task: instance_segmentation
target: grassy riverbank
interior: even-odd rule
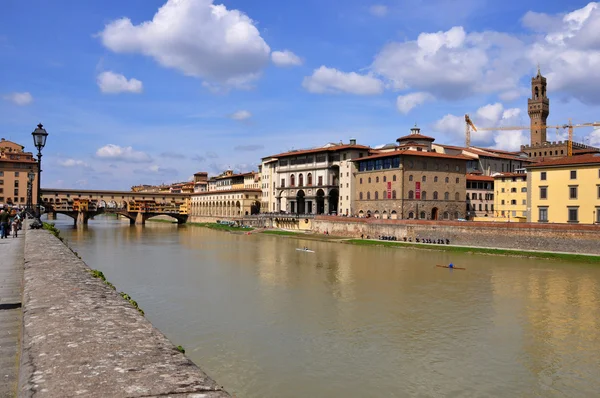
[[[213,223],[186,223],[185,225],[200,227],[210,228],[211,229],[232,232],[248,232],[253,230],[255,228],[249,227],[245,227],[231,226],[223,224]]]
[[[260,233],[265,234],[272,235],[289,236],[306,236],[307,234],[305,233],[289,231],[279,230],[266,230]]]
[[[458,253],[467,253],[496,255],[525,257],[578,262],[591,263],[596,263],[600,264],[600,256],[565,253],[541,252],[506,249],[486,248],[427,244],[409,243],[393,241],[366,240],[364,239],[348,239],[342,241],[342,243],[366,246],[380,246],[396,248],[404,248],[406,247],[425,250],[433,250],[446,251]]]

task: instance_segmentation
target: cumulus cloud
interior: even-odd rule
[[[587,137],[589,141],[589,145],[596,147],[600,147],[600,126],[599,128],[595,128]]]
[[[58,161],[58,164],[63,167],[88,167],[87,163],[82,160],[67,158],[68,159],[63,159]]]
[[[19,106],[23,106],[28,105],[33,102],[33,98],[31,94],[28,92],[14,92],[8,94],[4,96],[4,99],[13,103],[14,104]]]
[[[369,7],[369,12],[373,15],[379,17],[384,17],[388,12],[388,7],[384,5],[371,5],[373,6]]]
[[[253,20],[239,10],[229,10],[222,4],[215,5],[212,0],[168,0],[156,13],[152,19],[136,25],[127,17],[110,22],[99,35],[104,46],[117,53],[138,53],[151,57],[162,66],[175,69],[187,75],[209,81],[212,85],[217,84],[233,87],[247,87],[249,83],[256,79],[269,60],[270,48],[261,36]]]
[[[519,149],[521,145],[527,143],[529,133],[518,130],[492,130],[489,128],[498,127],[507,127],[520,125],[520,109],[516,108],[511,108],[505,109],[501,103],[495,103],[482,106],[469,116],[479,131],[471,131],[471,145],[490,146],[500,149],[515,151]],[[464,115],[460,116],[448,114],[433,124],[434,130],[444,134],[451,140],[463,146],[465,142],[465,122]]]
[[[108,144],[100,148],[96,151],[96,156],[101,159],[117,161],[136,163],[142,163],[151,161],[151,157],[144,152],[134,150],[131,146],[125,147],[121,147],[117,145],[112,144]]]
[[[248,145],[241,145],[234,147],[234,150],[239,151],[256,151],[264,149],[264,145],[254,144],[255,145],[252,144]]]
[[[249,111],[245,110],[239,110],[228,116],[231,118],[231,119],[239,121],[243,121],[249,119],[252,115]]]
[[[396,102],[397,108],[401,113],[406,114],[410,112],[414,108],[418,106],[423,104],[424,102],[429,101],[434,99],[433,95],[426,92],[416,92],[405,95],[398,96]]]
[[[110,71],[103,71],[97,77],[97,85],[103,93],[113,94],[125,92],[132,93],[141,93],[143,90],[143,85],[141,81],[134,78],[128,79],[123,75]]]
[[[314,71],[312,75],[304,78],[302,85],[308,92],[321,94],[328,93],[346,93],[358,95],[375,95],[383,92],[384,85],[380,80],[370,75],[361,75],[354,72],[346,73],[330,67],[322,66]]]
[[[272,51],[271,56],[272,62],[277,66],[281,67],[302,65],[302,59],[292,52],[288,50],[282,51]]]

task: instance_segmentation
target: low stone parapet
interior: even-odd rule
[[[28,230],[26,234],[23,309],[23,335],[19,387],[19,397],[71,397],[75,396],[96,397],[177,397],[212,398],[231,397],[222,388],[184,355],[134,307],[100,279],[92,276],[86,264],[58,239],[45,230]]]

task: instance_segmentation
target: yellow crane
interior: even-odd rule
[[[471,130],[476,131],[515,130],[530,130],[532,126],[507,126],[495,127],[477,128],[471,120],[468,114],[465,114],[466,130],[465,129],[466,139],[466,147],[470,147],[470,142]],[[544,128],[568,129],[568,148],[567,155],[572,157],[573,130],[574,128],[587,127],[600,127],[600,122],[590,123],[572,124],[571,119],[569,119],[569,123],[564,125],[556,125],[534,126],[537,128]]]

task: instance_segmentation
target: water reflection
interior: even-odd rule
[[[489,396],[594,396],[600,387],[597,375],[600,350],[600,268],[560,262],[344,245],[261,235],[230,234],[201,228],[149,222],[145,227],[129,225],[128,221],[98,218],[87,228],[72,228],[70,219],[61,227],[69,241],[90,266],[102,270],[118,289],[130,293],[140,304],[151,321],[176,343],[185,346],[189,356],[232,392],[244,397]],[[467,271],[440,269],[434,266],[451,262],[466,267]],[[294,249],[308,245],[315,253],[298,252]]]

